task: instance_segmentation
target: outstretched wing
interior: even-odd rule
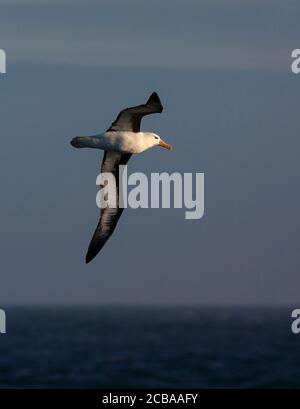
[[[101,168],[101,173],[107,172],[111,172],[114,176],[116,180],[116,208],[112,208],[108,207],[101,209],[100,219],[89,246],[86,258],[86,263],[89,263],[100,251],[106,242],[112,234],[124,209],[119,207],[119,165],[126,165],[132,154],[123,154],[119,152],[111,151],[105,151]]]
[[[116,119],[111,126],[107,131],[126,131],[139,132],[141,120],[144,116],[156,113],[160,113],[164,110],[160,100],[158,94],[154,91],[149,98],[146,104],[124,109],[118,115]]]

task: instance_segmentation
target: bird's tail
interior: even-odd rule
[[[99,145],[99,138],[95,136],[77,136],[72,139],[71,142],[70,142],[73,147],[78,148],[94,148],[98,149],[102,147],[100,146]]]

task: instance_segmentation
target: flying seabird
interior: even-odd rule
[[[87,147],[105,150],[101,167],[101,173],[105,172],[109,172],[113,174],[116,180],[116,202],[117,204],[115,208],[110,207],[102,208],[99,221],[89,246],[86,256],[86,263],[89,263],[99,252],[112,234],[123,211],[123,208],[119,207],[119,165],[126,165],[132,154],[140,153],[154,146],[161,146],[171,150],[171,146],[162,140],[159,135],[151,132],[141,132],[140,127],[141,121],[144,116],[156,113],[161,113],[163,109],[158,93],[153,92],[145,104],[124,109],[119,113],[116,119],[104,133],[92,136],[81,136],[73,138],[71,142],[72,147],[83,148]]]

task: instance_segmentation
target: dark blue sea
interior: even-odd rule
[[[252,388],[300,387],[300,335],[294,335],[291,331],[291,308],[252,308],[156,307],[85,307],[68,308],[15,307],[6,309],[7,319],[7,334],[0,334],[0,387],[94,388],[111,387],[213,388],[217,387]]]

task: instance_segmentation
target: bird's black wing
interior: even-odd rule
[[[160,113],[164,110],[157,92],[153,92],[146,103],[146,104],[141,105],[124,109],[120,112],[115,120],[107,131],[126,131],[139,132],[141,120],[144,116],[156,113]]]
[[[123,154],[119,152],[111,151],[105,151],[101,167],[101,173],[108,172],[112,173],[114,175],[116,182],[116,208],[107,207],[101,209],[100,219],[89,246],[86,258],[86,263],[89,263],[99,252],[112,234],[124,209],[119,207],[119,165],[126,165],[132,154]]]

